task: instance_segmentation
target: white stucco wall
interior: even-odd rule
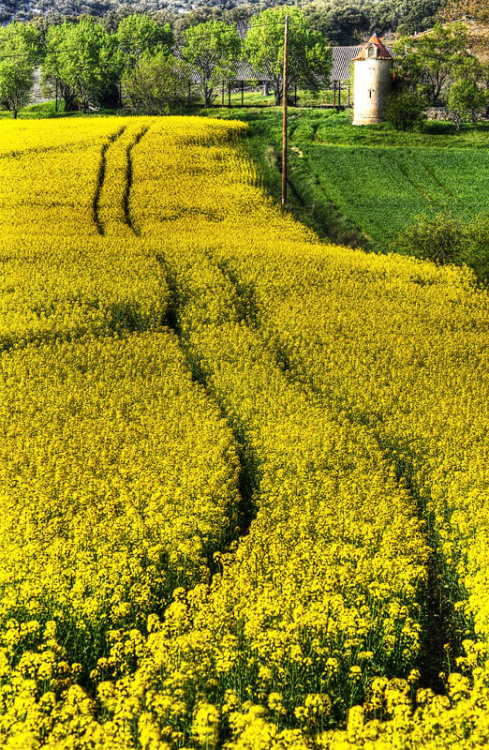
[[[354,62],[354,113],[353,124],[358,125],[379,123],[383,121],[388,97],[392,89],[392,60],[387,60],[372,58],[361,59]]]

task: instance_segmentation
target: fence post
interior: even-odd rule
[[[244,79],[242,79],[241,82],[241,105],[243,108],[244,104]]]

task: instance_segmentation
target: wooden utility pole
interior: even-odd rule
[[[282,160],[282,207],[286,207],[287,191],[287,109],[287,72],[288,50],[288,34],[289,18],[286,14],[285,19],[284,44],[283,86],[283,137]]]

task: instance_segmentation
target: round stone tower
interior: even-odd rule
[[[383,122],[388,97],[392,90],[393,81],[392,76],[393,57],[380,40],[378,36],[374,34],[354,61],[354,112],[353,125],[368,125]]]

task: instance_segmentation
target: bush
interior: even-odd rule
[[[424,217],[419,218],[414,226],[406,229],[399,237],[395,247],[398,252],[425,260],[431,260],[440,265],[451,263],[458,265],[466,264],[474,270],[479,280],[485,283],[489,282],[489,216],[479,216],[468,222],[455,218],[449,214],[442,213],[431,219]]]
[[[397,242],[397,249],[404,254],[411,255],[424,260],[432,260],[439,264],[457,263],[462,251],[462,239],[460,221],[447,214],[439,214],[433,220],[426,217],[419,218],[413,226],[406,229],[400,236]]]
[[[418,93],[410,91],[403,91],[390,96],[386,110],[386,120],[392,124],[398,130],[410,130],[423,119],[423,115],[426,108],[426,104],[424,100]]]

